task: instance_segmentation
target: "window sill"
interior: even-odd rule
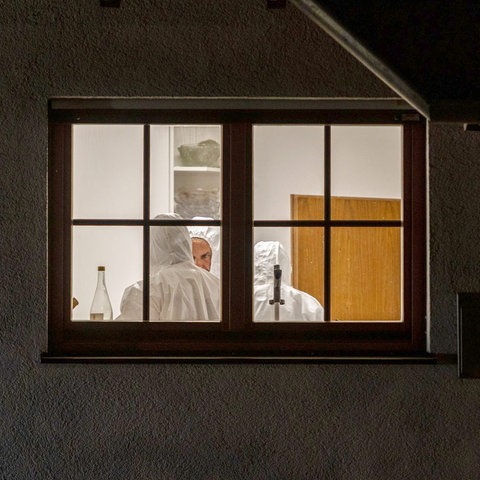
[[[84,363],[107,364],[123,364],[188,363],[226,364],[230,363],[269,364],[290,364],[294,363],[301,364],[419,364],[451,364],[456,362],[456,355],[444,355],[428,354],[384,356],[380,355],[364,356],[241,356],[95,356],[73,355],[53,355],[46,353],[41,353],[41,363]]]

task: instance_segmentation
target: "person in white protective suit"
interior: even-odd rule
[[[191,240],[186,226],[170,226],[155,226],[151,228],[150,256],[151,260],[150,269],[150,321],[220,321],[220,288],[219,279],[207,271],[196,266],[193,262]],[[126,288],[122,298],[120,308],[121,313],[117,320],[137,320],[142,319],[143,282],[140,281]],[[177,214],[161,214],[154,219],[179,219]]]
[[[195,264],[200,267],[214,274],[215,276],[220,277],[220,227],[216,226],[188,226],[188,230],[192,239],[192,251]],[[211,218],[201,217],[194,217],[194,220],[211,220]]]
[[[279,321],[324,321],[324,310],[321,304],[313,297],[307,293],[299,290],[290,285],[291,268],[288,255],[279,241],[261,241],[255,244],[254,251],[254,322],[275,321],[275,308],[277,308]],[[280,296],[285,303],[274,305],[269,302],[274,299],[274,265],[279,265],[282,270]]]

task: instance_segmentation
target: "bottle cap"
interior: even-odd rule
[[[105,271],[105,266],[98,266],[98,271]]]

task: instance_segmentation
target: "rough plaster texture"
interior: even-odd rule
[[[123,0],[121,9],[100,9],[96,0],[25,0],[0,2],[0,280],[0,476],[1,480],[114,479],[362,479],[477,478],[480,467],[478,448],[480,421],[480,382],[457,380],[455,366],[267,365],[41,365],[38,356],[46,347],[46,231],[47,99],[56,96],[274,96],[391,97],[391,92],[291,5],[284,10],[266,10],[264,0]],[[435,351],[455,351],[455,289],[478,289],[477,247],[479,170],[480,137],[466,136],[458,126],[436,126],[431,129],[431,276],[432,344]]]
[[[479,261],[480,243],[480,182],[476,179],[480,178],[480,135],[476,132],[466,132],[461,125],[447,124],[441,125],[431,124],[429,134],[430,226],[430,270],[431,347],[434,352],[454,352],[456,348],[456,292],[480,292],[480,265]]]

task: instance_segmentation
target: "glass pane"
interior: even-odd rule
[[[292,218],[315,219],[323,219],[323,208],[310,211],[305,210],[302,205],[306,196],[313,196],[318,199],[324,193],[324,130],[323,126],[300,125],[276,126],[254,126],[253,135],[254,207],[254,218],[258,220],[287,220]],[[298,209],[301,210],[303,217],[299,216]]]
[[[324,288],[323,275],[323,228],[289,227],[254,228],[254,282],[253,317],[255,322],[296,321],[298,322],[323,321],[324,313],[322,304]]]
[[[172,127],[161,125],[152,125],[150,129],[150,206],[151,219],[158,214],[164,212],[174,212],[173,199],[173,193],[170,195],[170,187],[172,182],[171,175],[171,166],[170,155],[171,151],[170,146],[170,132]]]
[[[133,125],[74,125],[73,130],[73,162],[72,169],[73,207],[73,218],[95,219],[112,218],[142,218],[143,211],[143,126]]]
[[[72,320],[90,320],[90,311],[96,290],[98,274],[97,267],[105,266],[105,282],[113,313],[113,319],[117,318],[120,313],[120,304],[125,287],[135,282],[142,277],[142,248],[143,236],[141,227],[114,227],[74,226],[73,230],[72,247],[72,300],[75,305],[74,297],[78,303],[72,311]]]
[[[184,126],[152,126],[151,131],[151,214],[153,219],[158,213],[167,212],[175,212],[185,219],[200,217],[215,219],[221,219],[221,157],[222,149],[221,145],[222,131],[221,126],[199,126],[188,125]]]
[[[331,249],[331,321],[400,321],[402,317],[402,254],[401,229],[381,227],[375,228],[332,228]]]
[[[357,219],[396,220],[401,219],[402,177],[402,126],[332,126],[331,131],[331,160],[332,218],[337,219],[353,220]],[[368,201],[357,201],[364,198]]]
[[[212,272],[220,270],[220,237],[218,227],[191,227],[191,231],[186,226],[155,226],[151,228],[150,271],[150,321],[220,321],[220,278]],[[192,249],[192,241],[195,245]]]

